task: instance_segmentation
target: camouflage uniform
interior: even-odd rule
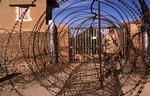
[[[104,37],[102,41],[103,52],[104,51],[107,53],[113,54],[117,52],[119,49],[120,45],[120,41],[117,33],[115,31],[113,34],[107,33]]]
[[[119,75],[120,69],[121,67],[119,63],[117,62],[118,58],[116,57],[119,57],[114,55],[117,55],[119,53],[120,49],[120,42],[119,37],[117,33],[118,32],[113,32],[112,35],[109,31],[109,33],[107,33],[104,37],[102,41],[102,47],[104,52],[103,56],[104,54],[104,64],[106,64],[105,66],[106,70],[105,68],[105,73],[104,73],[106,78],[112,78],[114,79],[110,79],[112,83],[113,84],[112,89],[113,90],[115,94],[112,95],[116,96],[122,96],[123,93],[121,89],[121,83],[120,85]]]

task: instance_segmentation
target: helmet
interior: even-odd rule
[[[108,24],[110,25],[106,28],[114,28],[114,25],[112,24]]]

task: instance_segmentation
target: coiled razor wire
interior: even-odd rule
[[[8,77],[15,76],[15,78],[9,78],[9,83],[1,78],[0,86],[4,87],[10,83],[13,88],[17,93],[18,95],[22,96],[25,94],[21,94],[20,89],[15,87],[19,83],[21,87],[24,84],[29,84],[36,81],[48,91],[50,96],[139,96],[142,92],[144,86],[147,82],[148,77],[149,73],[149,64],[142,59],[146,57],[145,56],[144,51],[140,47],[142,43],[141,35],[147,28],[147,27],[143,30],[139,29],[137,33],[131,37],[131,31],[130,20],[132,20],[136,25],[137,28],[141,22],[144,23],[143,18],[140,22],[138,19],[144,17],[140,7],[135,0],[131,0],[132,4],[125,3],[125,0],[62,0],[57,1],[61,8],[54,9],[50,8],[44,12],[34,26],[32,31],[28,33],[24,33],[22,29],[24,27],[23,23],[24,13],[21,18],[20,17],[21,22],[17,21],[13,27],[11,31],[3,28],[0,29],[3,32],[1,36],[1,52],[2,56],[1,61],[1,77]],[[106,62],[103,60],[100,62],[96,59],[100,58],[101,54],[97,58],[93,55],[89,55],[90,59],[85,60],[77,63],[71,63],[66,59],[70,60],[69,55],[67,58],[63,53],[66,47],[61,46],[60,42],[66,42],[66,38],[63,38],[71,27],[76,29],[74,31],[69,33],[69,38],[74,37],[82,33],[80,29],[84,29],[83,32],[85,31],[89,29],[98,28],[99,24],[98,17],[100,15],[100,26],[102,27],[106,27],[110,24],[114,25],[118,34],[125,34],[125,42],[121,45],[120,52],[126,47],[126,52],[125,62],[131,62],[133,67],[132,71],[128,73],[124,73],[120,70],[116,70],[114,66],[123,62],[121,60],[115,61],[115,57],[116,57],[118,53],[114,55]],[[61,10],[53,17],[53,20],[58,22],[57,29],[61,30],[57,33],[57,38],[61,38],[63,39],[58,39],[58,63],[51,62],[52,59],[48,44],[49,40],[48,34],[49,30],[48,28],[45,33],[40,31],[46,19],[46,12],[50,13],[56,10]],[[102,67],[103,75],[100,72],[100,63],[103,63],[104,63]],[[98,3],[100,3],[100,14],[98,13]],[[19,24],[19,32],[14,32]],[[137,39],[136,43],[133,46],[133,41],[136,37]],[[24,69],[19,70],[20,66],[25,66]],[[63,9],[61,6],[65,6],[63,5],[68,4]],[[66,24],[70,28],[66,30]],[[79,55],[85,56],[84,52]],[[30,4],[33,4],[37,1],[35,0]],[[111,11],[116,14],[108,13]],[[102,85],[101,80],[104,80]],[[71,46],[68,44],[69,48]],[[89,56],[86,54],[87,58]],[[123,69],[124,67],[119,68]],[[125,22],[122,24],[120,23]]]

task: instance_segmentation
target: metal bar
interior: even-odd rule
[[[101,35],[101,27],[100,20],[101,22],[100,17],[100,0],[98,0],[98,30],[99,28],[98,32],[99,32],[98,36],[99,40],[98,39],[99,51],[98,49],[99,53],[99,57],[100,69],[100,83],[102,88],[103,86],[103,75],[102,64],[101,60],[102,62],[101,53],[102,53],[101,46],[101,42],[102,42],[101,38],[102,40]]]
[[[58,50],[57,45],[57,41],[56,43],[57,39],[57,31],[56,26],[53,20],[49,20],[49,25],[48,23],[49,26],[48,39],[49,42],[48,43],[50,54],[51,58],[50,56],[51,62],[49,63],[58,63],[58,54],[57,50],[58,52],[57,48]]]
[[[34,4],[9,4],[10,7],[36,7],[36,5]]]

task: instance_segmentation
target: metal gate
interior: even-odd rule
[[[92,59],[93,55],[96,58],[100,57],[99,56],[98,49],[99,49],[98,45],[99,47],[98,41],[99,37],[98,39],[99,30],[98,28],[80,28],[82,29],[78,28],[70,28],[69,31],[69,54],[70,62],[82,62],[87,60],[88,59]],[[108,29],[107,28],[104,28],[101,30],[106,32],[104,33],[108,32]],[[103,33],[102,36],[100,37],[103,37]],[[76,33],[77,31],[77,35]]]

